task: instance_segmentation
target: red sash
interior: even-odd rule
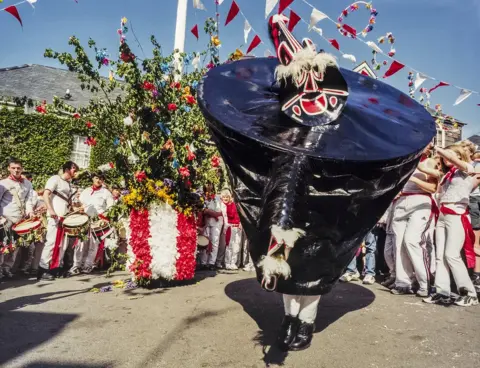
[[[99,264],[102,268],[103,267],[104,261],[104,254],[105,244],[105,240],[102,240],[99,245],[98,248],[97,253],[95,258],[95,262],[99,262]]]
[[[50,269],[55,269],[59,267],[60,263],[60,249],[62,245],[63,240],[64,242],[65,232],[63,226],[63,218],[61,217],[60,216],[57,225],[57,229],[56,238],[53,251],[52,260],[50,265]]]
[[[430,219],[434,218],[435,220],[435,224],[438,220],[438,219],[440,212],[438,207],[432,195],[428,193],[406,193],[402,192],[400,196],[400,197],[394,200],[394,204],[399,198],[406,196],[408,196],[421,195],[430,197],[431,201],[431,210]]]
[[[449,208],[442,205],[440,209],[440,212],[445,215],[456,215],[461,216],[461,220],[465,233],[465,239],[463,247],[464,250],[468,268],[474,268],[476,263],[476,258],[474,250],[474,246],[475,236],[471,223],[468,217],[469,214],[468,207],[463,214],[459,214]]]

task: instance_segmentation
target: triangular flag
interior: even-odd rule
[[[382,51],[375,43],[371,41],[367,41],[366,44],[374,50],[379,53],[382,53]]]
[[[464,89],[462,89],[460,93],[460,95],[455,102],[454,105],[455,106],[461,103],[471,96],[472,92],[468,90]]]
[[[405,65],[395,60],[394,60],[384,75],[383,78],[385,78],[389,77],[393,75],[405,67]]]
[[[198,25],[195,25],[191,30],[191,32],[197,39],[198,41],[199,37],[199,34]]]
[[[294,0],[280,0],[278,12],[280,14],[292,4]]]
[[[294,28],[298,23],[301,19],[292,9],[290,12],[290,17],[288,25],[288,29],[291,33],[292,32]]]
[[[350,34],[352,38],[356,38],[357,34],[357,30],[356,29],[352,27],[347,24],[343,24],[343,26],[342,26],[344,31],[348,32],[348,34]]]
[[[249,53],[258,46],[261,42],[261,40],[259,36],[257,35],[256,34],[250,45],[247,51],[247,55]]]
[[[235,1],[236,0],[233,0],[233,1],[228,14],[226,20],[225,26],[229,24],[238,14],[240,10],[240,9]]]
[[[264,56],[264,57],[271,58],[269,57],[273,57],[273,56],[272,52],[268,49],[266,51],[265,49]]]
[[[218,1],[218,5],[222,5],[222,4],[224,0],[216,0]]]
[[[267,18],[277,4],[279,0],[266,0],[266,7],[265,14],[265,18]]]
[[[449,83],[443,82],[442,81],[435,86],[431,88],[428,92],[429,93],[430,93],[437,89],[438,88],[445,86],[449,86]]]
[[[37,2],[37,0],[27,0],[27,2],[33,7],[31,8],[35,8],[33,4]]]
[[[338,50],[340,50],[340,47],[338,41],[334,39],[329,39],[330,44],[335,48]]]
[[[343,54],[343,58],[344,58],[351,61],[352,63],[356,63],[356,59],[354,55],[348,54]]]
[[[204,5],[201,1],[202,0],[193,0],[193,7],[196,9],[202,10],[206,10],[205,6]]]
[[[6,8],[4,10],[14,16],[20,23],[23,28],[23,23],[20,16],[16,6],[13,5]]]
[[[192,64],[195,70],[198,70],[200,61],[200,56],[201,55],[197,54],[192,61]]]
[[[421,73],[417,73],[416,76],[414,83],[414,91],[416,91],[428,78],[427,76]]]
[[[313,31],[320,35],[321,36],[323,36],[323,30],[315,26],[314,26],[310,28],[309,31]]]
[[[249,34],[252,29],[252,28],[247,19],[245,19],[244,29],[244,33],[245,45],[248,41],[248,38]]]
[[[327,15],[315,8],[312,11],[310,19],[310,23],[309,27],[310,29],[314,27],[318,22],[328,17]]]

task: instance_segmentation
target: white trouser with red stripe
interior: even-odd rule
[[[395,252],[396,256],[395,263],[396,279],[395,283],[396,287],[411,288],[414,272],[421,291],[428,291],[430,280],[431,254],[428,250],[428,240],[431,228],[431,222],[435,220],[432,214],[432,208],[431,197],[424,195],[401,196],[397,201],[392,222],[392,231],[394,235],[395,243]]]
[[[55,219],[48,217],[47,222],[47,229],[45,245],[42,251],[39,266],[46,270],[50,269],[50,266],[52,262],[57,235],[58,223],[58,219]],[[59,245],[59,266],[61,266],[63,262],[63,256],[68,244],[67,238],[65,235]]]
[[[74,263],[73,267],[84,268],[89,268],[94,266],[94,264],[98,250],[100,242],[95,236],[92,231],[90,231],[86,240],[77,242],[74,252]]]
[[[461,252],[465,241],[465,230],[459,215],[446,215],[441,213],[436,228],[436,263],[437,267],[435,281],[436,292],[450,297],[451,288],[449,270],[452,274],[458,289],[465,288],[470,296],[476,296],[476,292],[473,284],[469,276],[467,268],[461,256]],[[462,214],[465,212],[466,206],[458,205],[448,206],[457,213]]]
[[[228,268],[237,268],[241,249],[242,231],[241,227],[230,226],[231,230],[231,235],[228,244],[226,242],[225,255],[225,266],[228,270]],[[225,227],[225,232],[229,229],[227,224]]]
[[[283,300],[284,304],[285,314],[290,316],[297,317],[303,322],[307,323],[311,323],[315,322],[318,306],[320,300],[320,296],[289,295],[283,293]]]
[[[218,226],[206,226],[203,235],[207,237],[211,244],[211,251],[209,250],[210,246],[200,252],[200,260],[202,265],[215,265],[217,258],[219,248],[221,233],[222,233],[223,223]]]

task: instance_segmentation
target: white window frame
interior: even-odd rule
[[[80,169],[84,169],[89,167],[91,155],[91,147],[85,143],[87,137],[75,135],[73,137],[73,148],[71,154],[71,160],[78,165]]]

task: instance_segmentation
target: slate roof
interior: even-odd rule
[[[77,77],[76,73],[63,69],[52,67],[33,64],[26,64],[26,65],[4,68],[0,68],[0,97],[26,97],[36,101],[40,101],[47,100],[48,104],[52,102],[54,95],[62,99],[69,88],[72,98],[68,100],[63,100],[67,104],[76,107],[86,106],[92,98],[102,98],[102,93],[96,95],[87,90],[82,90],[80,86],[81,83]],[[114,99],[120,92],[114,94]]]

